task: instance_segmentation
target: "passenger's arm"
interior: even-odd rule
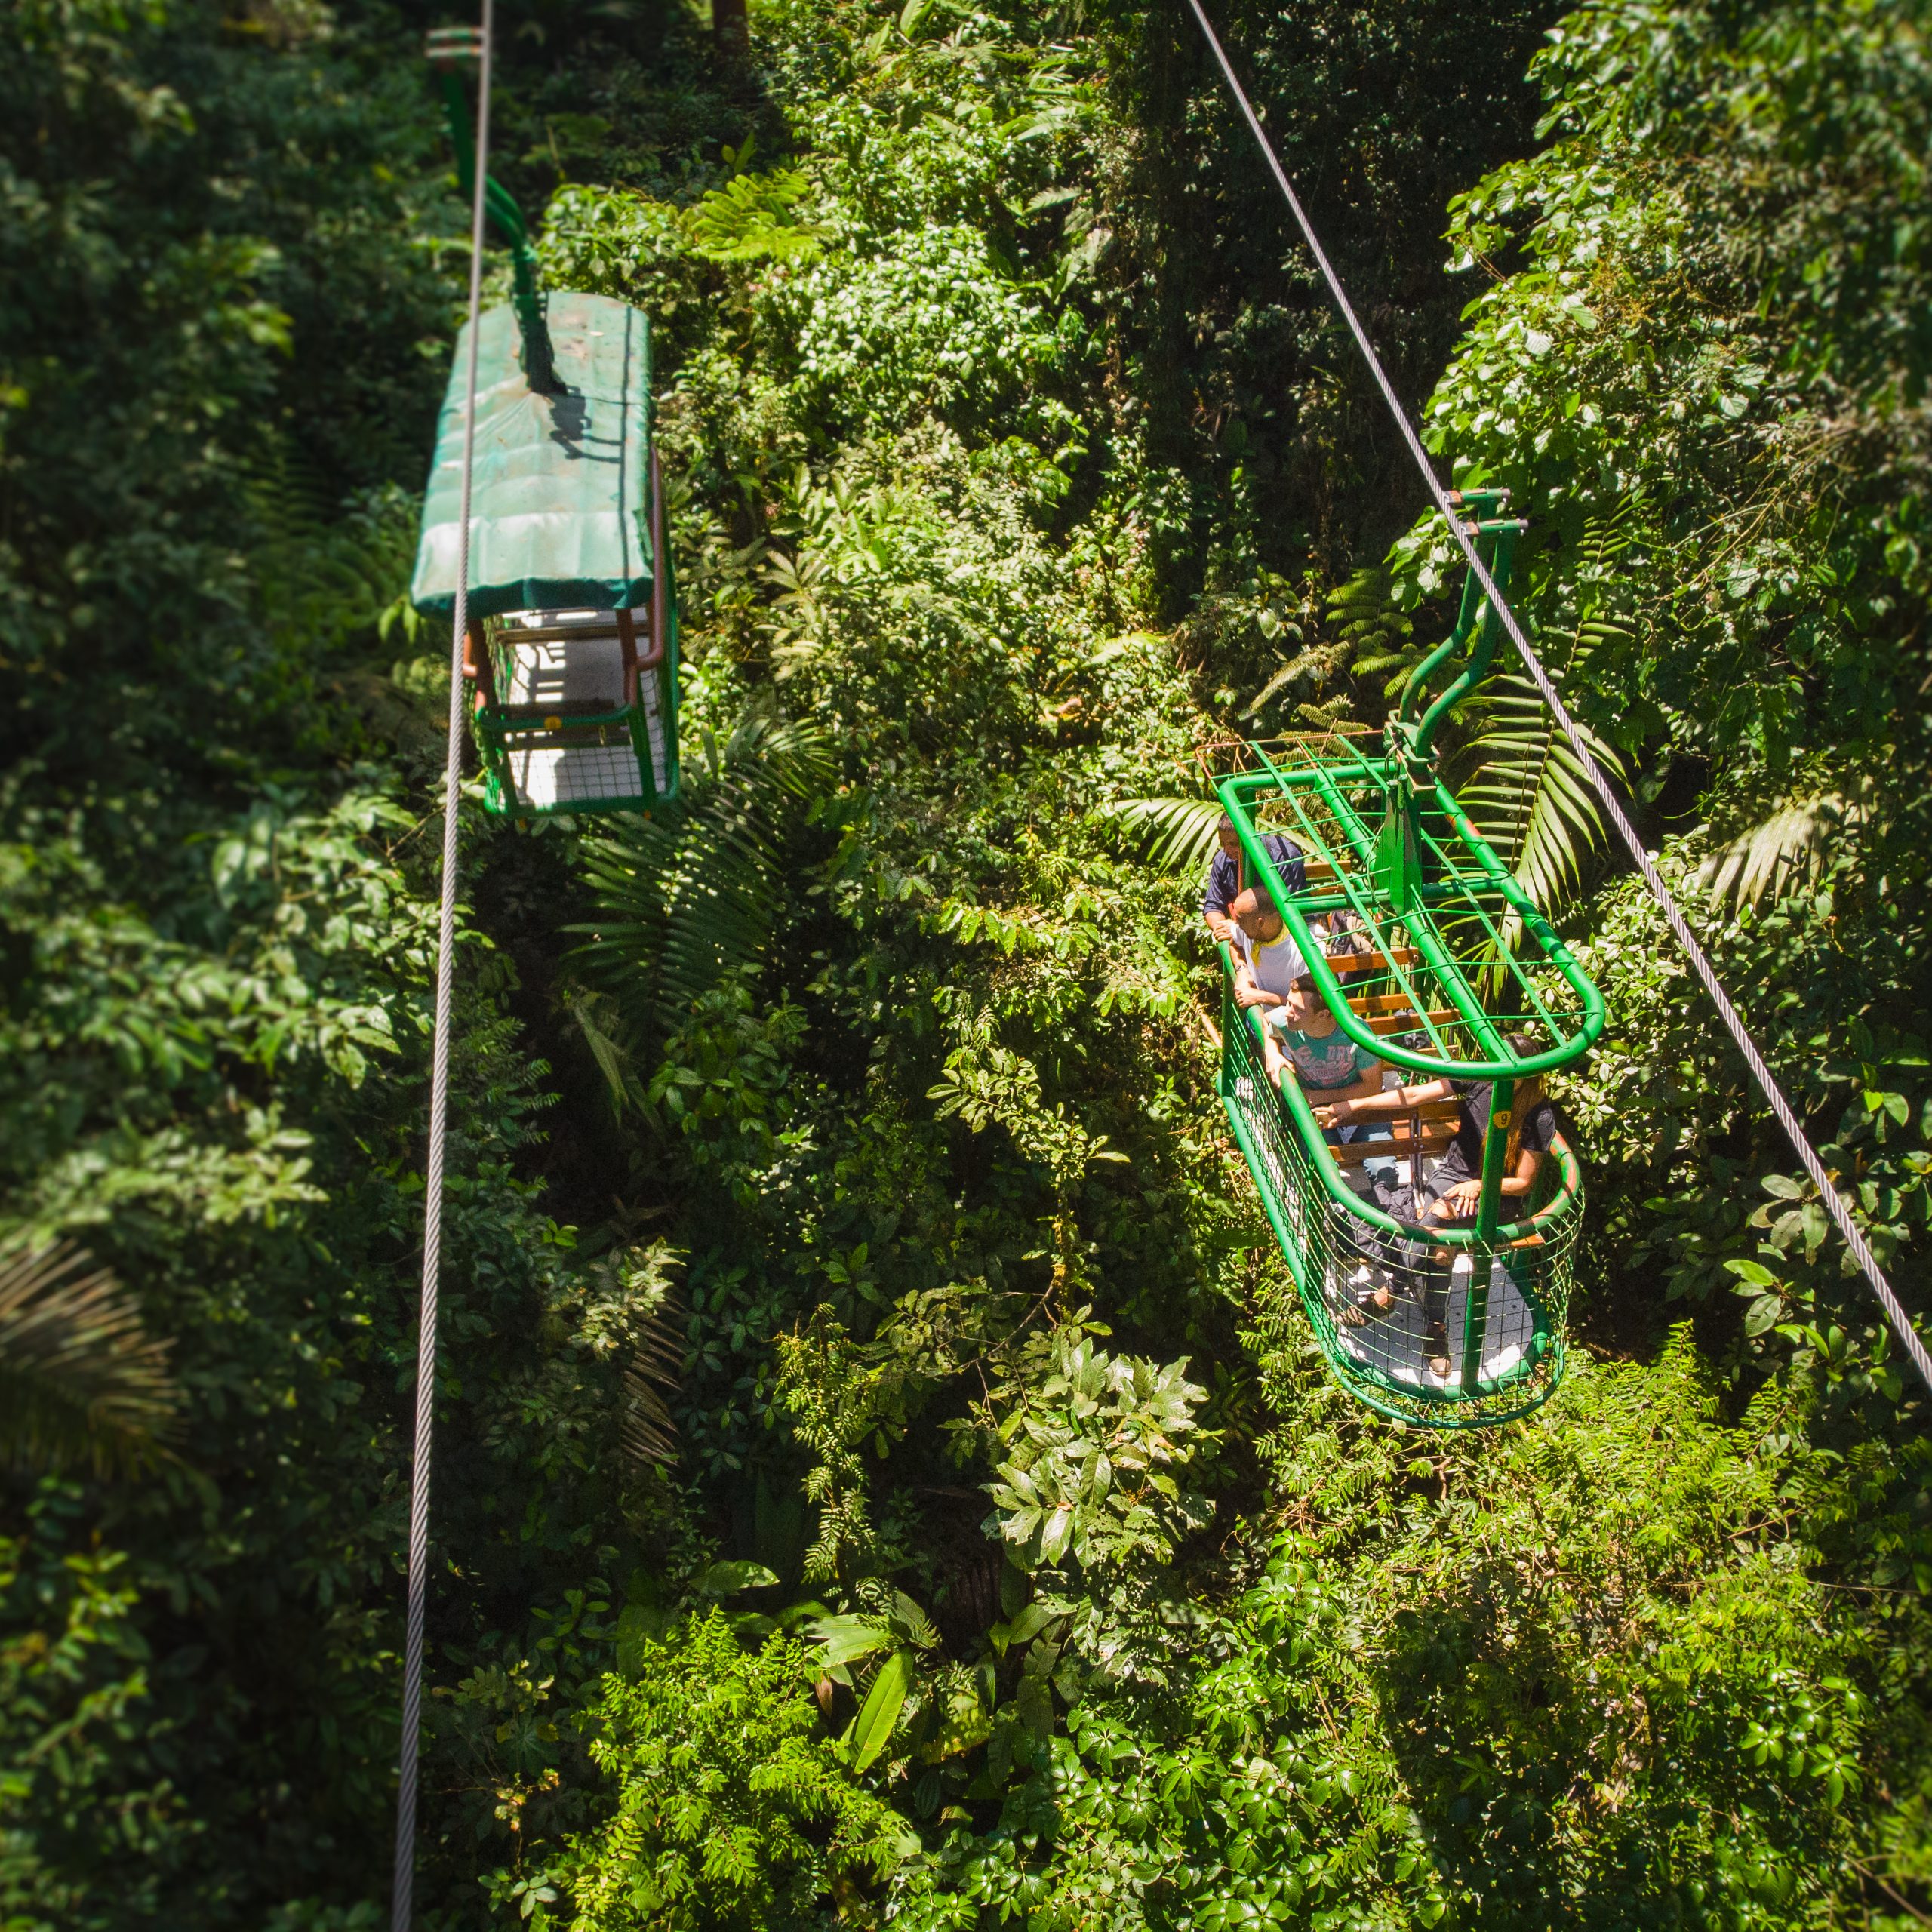
[[[1261,1028],[1264,1070],[1267,1078],[1278,1088],[1281,1087],[1289,1065],[1288,1058],[1274,1038],[1274,1029],[1264,1023]]]
[[[1285,1003],[1281,995],[1262,989],[1256,981],[1250,968],[1244,963],[1237,968],[1233,985],[1236,1003],[1244,1008],[1267,1008],[1281,1006]]]
[[[1454,1091],[1447,1078],[1437,1078],[1416,1085],[1385,1091],[1365,1081],[1346,1091],[1323,1112],[1334,1116],[1321,1122],[1324,1125],[1345,1124],[1351,1119],[1398,1114],[1426,1103],[1453,1097]],[[1379,1083],[1380,1073],[1369,1078]]]

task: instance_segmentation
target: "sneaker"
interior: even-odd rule
[[[1424,1347],[1429,1352],[1426,1358],[1426,1364],[1430,1373],[1444,1380],[1451,1374],[1454,1365],[1447,1352],[1448,1341],[1445,1327],[1435,1327],[1428,1331],[1424,1339]]]

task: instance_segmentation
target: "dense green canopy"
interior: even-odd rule
[[[1196,751],[1229,733],[1326,722],[1370,733],[1452,618],[1460,568],[1183,8],[1040,0],[759,0],[748,48],[720,51],[703,10],[503,0],[493,125],[506,184],[535,209],[546,278],[645,316],[688,649],[691,749],[678,804],[602,822],[463,818],[417,1890],[420,1932],[1906,1932],[1932,1916],[1932,1429],[1905,1368],[1660,919],[1607,853],[1575,761],[1506,658],[1441,740],[1463,801],[1605,992],[1611,1017],[1587,1075],[1556,1084],[1589,1175],[1564,1385],[1536,1418],[1471,1440],[1418,1441],[1333,1386],[1227,1131],[1208,1038],[1219,974],[1201,917]],[[420,493],[469,261],[421,14],[383,0],[17,0],[0,65],[0,1926],[7,1932],[367,1932],[387,1921],[448,687],[448,635],[410,601]],[[1922,1303],[1932,1223],[1932,0],[1214,0],[1211,10],[1446,477],[1507,485],[1527,521],[1516,604],[1866,1229],[1907,1298]],[[625,558],[645,456],[566,410],[530,405],[511,442],[541,464],[623,485],[614,561],[481,568],[512,601],[567,580],[634,594],[654,559]]]

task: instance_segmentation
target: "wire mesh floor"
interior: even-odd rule
[[[1420,1390],[1459,1390],[1462,1382],[1462,1342],[1473,1272],[1469,1257],[1463,1254],[1444,1272],[1449,1277],[1443,1312],[1446,1346],[1431,1343],[1423,1291],[1412,1272],[1407,1278],[1365,1263],[1331,1262],[1325,1270],[1324,1294],[1336,1322],[1336,1343],[1355,1361]],[[1491,1258],[1478,1379],[1494,1382],[1511,1375],[1535,1345],[1537,1324],[1535,1313],[1500,1258]],[[1379,1287],[1392,1293],[1391,1306],[1378,1309],[1368,1298]],[[1446,1374],[1431,1367],[1430,1362],[1446,1356],[1450,1364]]]
[[[512,784],[519,801],[536,809],[606,799],[643,797],[643,787],[635,754],[628,740],[610,745],[512,747],[506,755]]]

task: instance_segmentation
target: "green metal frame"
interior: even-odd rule
[[[518,795],[510,769],[510,755],[528,740],[545,737],[544,727],[509,718],[501,709],[479,705],[472,721],[485,780],[485,809],[497,815],[521,818],[620,811],[648,813],[678,798],[681,786],[678,744],[679,669],[676,605],[672,601],[666,626],[667,647],[664,660],[645,674],[657,681],[666,777],[665,786],[658,788],[649,742],[648,718],[643,703],[601,712],[568,714],[562,718],[563,729],[616,735],[628,745],[637,761],[641,781],[640,792],[595,796],[539,804]]]
[[[524,348],[523,365],[527,386],[537,394],[552,394],[558,389],[541,288],[540,272],[527,224],[515,198],[492,177],[486,176],[484,184],[485,207],[489,217],[512,254],[512,300]],[[429,35],[428,54],[437,73],[457,165],[460,193],[468,201],[475,193],[475,140],[463,72],[481,52],[475,29],[439,29]]]
[[[1505,1420],[1545,1400],[1561,1373],[1571,1241],[1582,1200],[1576,1159],[1560,1140],[1553,1150],[1556,1192],[1527,1219],[1503,1221],[1503,1171],[1516,1082],[1575,1063],[1600,1038],[1606,1020],[1603,996],[1472,823],[1434,768],[1433,738],[1442,719],[1487,673],[1500,626],[1471,571],[1454,630],[1411,676],[1377,756],[1340,737],[1250,746],[1260,769],[1224,776],[1214,787],[1238,835],[1251,878],[1269,888],[1336,1024],[1349,1039],[1404,1074],[1406,1084],[1438,1078],[1491,1083],[1491,1114],[1473,1226],[1431,1229],[1429,1245],[1467,1257],[1472,1284],[1509,1278],[1522,1306],[1534,1312],[1537,1337],[1503,1388],[1481,1381],[1484,1285],[1471,1287],[1452,1391],[1371,1373],[1327,1311],[1324,1272],[1338,1257],[1324,1229],[1404,1232],[1343,1180],[1297,1082],[1287,1078],[1278,1094],[1263,1076],[1251,1019],[1225,993],[1220,1094],[1325,1355],[1343,1381],[1380,1414],[1426,1426],[1466,1426]],[[1324,912],[1352,912],[1381,956],[1378,969],[1343,986],[1311,924]],[[1504,492],[1471,492],[1460,503],[1499,589],[1506,586],[1519,523],[1494,515]],[[1416,1018],[1407,1041],[1380,1034],[1349,1002],[1362,992],[1394,993]],[[1307,890],[1291,895],[1261,840],[1265,832],[1285,832],[1317,866]],[[1510,1034],[1531,1034],[1539,1049],[1518,1054]],[[1506,929],[1515,923],[1530,949],[1525,961]]]

